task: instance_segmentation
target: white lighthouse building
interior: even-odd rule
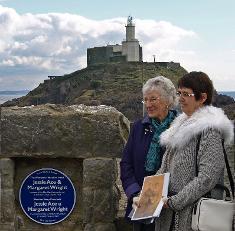
[[[126,55],[127,59],[127,61],[142,61],[142,50],[139,44],[139,42],[135,37],[135,24],[134,24],[131,16],[129,16],[127,20],[126,31],[126,40],[122,42],[122,55]]]
[[[135,37],[135,25],[131,16],[129,16],[127,20],[126,29],[126,40],[122,41],[122,44],[111,45],[100,47],[88,48],[87,51],[87,66],[101,63],[116,62],[138,62],[142,61],[142,48],[139,43],[139,42]]]

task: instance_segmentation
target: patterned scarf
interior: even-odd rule
[[[159,140],[161,133],[168,129],[171,123],[174,119],[177,116],[171,111],[170,110],[166,118],[161,122],[160,122],[155,119],[151,119],[152,126],[154,127],[154,133],[146,158],[145,166],[145,170],[148,172],[155,172],[160,168],[162,157],[161,152],[160,154],[161,149],[160,145]]]

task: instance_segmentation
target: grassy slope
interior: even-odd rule
[[[181,67],[174,69],[170,69],[157,65],[157,63],[121,63],[123,64],[114,63],[112,64],[107,64],[92,66],[72,73],[64,76],[58,77],[52,80],[48,80],[33,90],[26,96],[22,97],[18,100],[11,103],[12,105],[16,104],[20,106],[29,105],[45,104],[46,103],[58,103],[70,105],[83,103],[89,105],[97,105],[102,104],[111,105],[115,107],[131,120],[141,117],[142,113],[142,106],[141,102],[142,96],[141,90],[142,86],[142,82],[150,78],[158,75],[162,75],[171,79],[175,84],[180,77],[187,72]]]

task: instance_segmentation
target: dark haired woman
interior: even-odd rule
[[[169,197],[164,200],[167,208],[163,209],[160,219],[156,219],[156,230],[170,230],[170,226],[174,230],[187,231],[191,230],[191,216],[193,204],[201,197],[210,191],[212,196],[216,198],[221,197],[221,193],[218,189],[214,188],[216,184],[223,183],[224,167],[224,160],[222,142],[222,138],[227,143],[233,141],[233,125],[221,109],[211,106],[213,90],[213,84],[207,75],[202,72],[191,72],[182,77],[178,83],[178,90],[179,102],[183,113],[177,118],[174,121],[169,129],[162,133],[161,138],[161,144],[167,146],[161,168],[158,173],[165,172],[170,172],[171,178],[169,188]],[[196,161],[196,145],[200,135],[200,144]],[[172,219],[172,211],[176,211],[174,219]],[[198,174],[196,174],[196,166],[198,170]]]

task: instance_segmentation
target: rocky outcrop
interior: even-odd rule
[[[162,75],[172,80],[176,87],[178,79],[188,72],[185,69],[179,65],[175,66],[169,65],[165,66],[158,62],[154,63],[142,62],[130,62],[128,63],[117,63],[101,64],[88,67],[63,76],[59,76],[46,80],[36,88],[30,92],[25,96],[4,103],[3,106],[22,106],[39,105],[48,103],[70,105],[79,104],[83,104],[91,106],[104,105],[112,106],[124,114],[129,120],[133,121],[142,117],[142,84],[149,79],[158,75]],[[213,105],[219,107],[235,103],[233,98],[229,96],[218,94],[215,90],[214,94]]]
[[[215,90],[213,97],[213,105],[217,107],[223,107],[227,105],[234,104],[235,102],[233,98],[229,96],[221,94],[218,94]]]
[[[229,118],[230,120],[234,120],[235,122],[235,103],[233,103],[222,107],[225,112],[225,113]]]
[[[112,106],[124,114],[128,119],[132,121],[142,116],[142,88],[143,82],[147,81],[150,78],[160,75],[166,76],[176,84],[178,79],[184,74],[186,73],[186,70],[180,66],[176,67],[169,67],[163,66],[159,63],[133,62],[128,63],[117,63],[103,64],[91,66],[64,76],[60,76],[53,79],[46,80],[36,88],[23,97],[4,103],[3,106],[14,106],[12,105],[25,106],[36,105],[48,103],[70,105],[79,104],[83,104],[91,106],[104,105]]]

